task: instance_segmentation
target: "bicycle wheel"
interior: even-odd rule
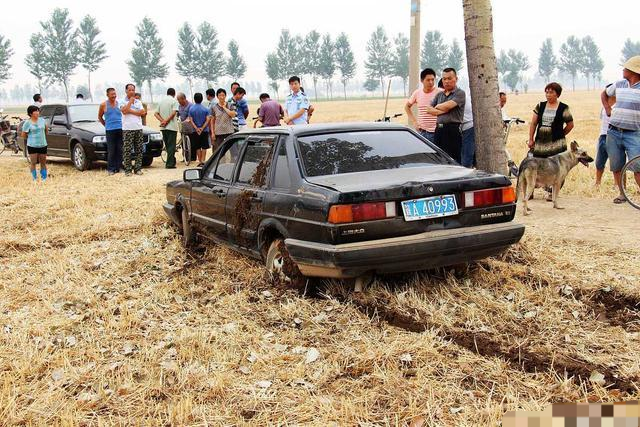
[[[190,140],[189,136],[185,135],[183,135],[182,140],[182,154],[184,163],[188,166],[189,165],[191,161],[190,156],[191,158],[191,149]]]
[[[162,146],[161,156],[160,156],[163,163],[166,163],[167,159],[167,151],[163,141],[163,148]]]
[[[636,156],[626,163],[622,170],[621,178],[623,185],[623,193],[629,203],[634,207],[640,210],[640,156]]]

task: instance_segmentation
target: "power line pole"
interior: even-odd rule
[[[410,0],[411,4],[410,31],[409,77],[409,93],[411,94],[417,88],[419,83],[420,63],[420,0]],[[408,124],[410,124],[408,116],[407,118]],[[414,116],[415,112],[415,105],[414,108]]]

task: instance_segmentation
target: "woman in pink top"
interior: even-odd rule
[[[434,141],[437,118],[435,115],[430,114],[426,111],[431,105],[432,100],[440,90],[435,85],[436,74],[434,70],[430,68],[426,68],[420,73],[420,78],[423,84],[422,88],[415,90],[405,105],[405,111],[412,123],[414,127],[419,133],[430,141]],[[411,109],[416,103],[418,107],[418,115],[417,120]]]

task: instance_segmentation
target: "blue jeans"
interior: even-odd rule
[[[420,130],[419,132],[421,136],[425,137],[427,139],[431,142],[434,142],[435,140],[435,132],[431,132],[424,130]]]
[[[119,172],[123,161],[123,133],[122,129],[118,129],[114,130],[110,130],[106,131],[107,153],[107,170],[110,172]]]
[[[611,172],[618,172],[622,170],[627,159],[640,155],[640,131],[620,131],[610,127],[607,134],[606,147],[609,158]]]
[[[475,164],[475,135],[474,128],[472,127],[462,132],[461,160],[462,166],[469,168],[473,167]]]
[[[606,142],[606,135],[600,135],[597,145],[597,149],[595,162],[595,166],[597,170],[604,170],[608,157]]]

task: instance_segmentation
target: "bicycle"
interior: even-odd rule
[[[191,148],[190,139],[188,135],[183,132],[183,128],[182,121],[178,120],[178,131],[180,135],[176,142],[176,152],[181,151],[182,155],[182,160],[188,167],[191,161],[190,155],[191,153]],[[165,164],[167,160],[167,152],[166,147],[163,139],[163,146],[161,154],[161,159]]]
[[[504,121],[504,137],[503,142],[505,146],[505,151],[507,156],[509,173],[509,178],[517,178],[519,173],[519,167],[513,160],[509,152],[506,148],[508,141],[512,125],[515,124],[523,124],[526,122],[518,118],[514,117]]]
[[[640,210],[640,155],[631,159],[626,163],[621,172],[622,192],[628,203],[635,208]],[[632,176],[627,179],[627,171]]]

